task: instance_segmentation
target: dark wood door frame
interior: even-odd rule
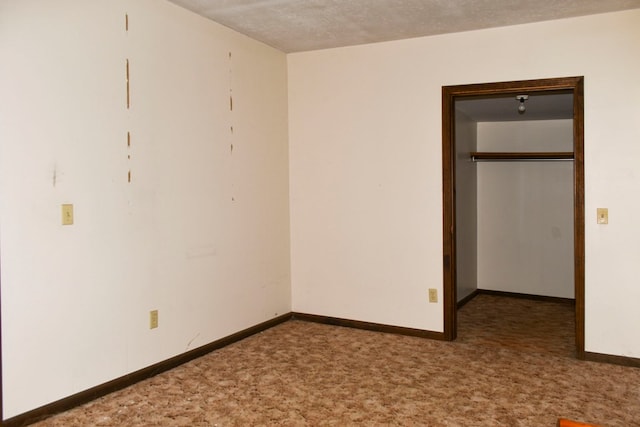
[[[442,127],[443,185],[443,259],[444,337],[448,340],[455,340],[457,331],[456,249],[455,162],[455,100],[461,98],[515,95],[522,93],[550,94],[561,92],[571,92],[573,96],[573,128],[574,180],[573,190],[574,212],[574,269],[576,345],[576,356],[581,359],[585,358],[584,335],[584,282],[585,278],[584,191],[584,78],[581,76],[521,81],[447,86],[442,87]]]

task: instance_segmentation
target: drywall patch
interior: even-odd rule
[[[232,53],[230,52],[228,53],[229,63],[229,103],[230,111],[233,111],[233,95],[232,74]]]
[[[228,83],[229,87],[229,148],[229,155],[233,157],[234,151],[234,134],[233,111],[233,70],[232,53],[230,50],[228,53],[229,81]],[[233,192],[234,184],[232,180],[230,183],[232,193]],[[232,195],[231,200],[232,203],[235,202],[235,196]],[[231,166],[233,167],[233,163]]]
[[[126,68],[125,72],[126,92],[126,109],[130,111],[131,103],[130,80],[130,62],[129,57],[125,59]],[[126,150],[128,167],[127,176],[127,183],[131,183],[132,179],[132,175],[130,161],[131,163],[131,132],[127,130],[126,139]],[[128,13],[125,13],[124,19],[125,23],[124,28],[126,35],[128,35],[129,29],[129,18]]]
[[[126,77],[125,75],[126,83],[126,108],[130,110],[130,65],[128,57],[126,60],[126,72],[125,70]]]
[[[131,159],[131,151],[130,153],[131,147],[131,134],[129,130],[127,133],[127,162],[130,163]],[[131,173],[130,164],[127,176],[127,182],[131,184]]]

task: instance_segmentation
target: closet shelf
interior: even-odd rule
[[[470,155],[471,160],[475,162],[480,161],[574,161],[574,152],[471,152]]]

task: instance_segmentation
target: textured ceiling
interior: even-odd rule
[[[640,8],[640,0],[169,0],[174,3],[287,53],[361,44],[511,25],[616,11],[627,9]]]

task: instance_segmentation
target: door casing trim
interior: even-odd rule
[[[535,93],[539,94],[570,91],[573,95],[573,140],[574,162],[573,196],[574,206],[574,268],[576,357],[580,359],[585,359],[584,335],[585,313],[584,288],[585,284],[584,181],[584,76],[556,78],[449,86],[442,86],[442,151],[443,191],[443,285],[444,315],[444,337],[448,340],[455,340],[457,332],[456,247],[455,196],[455,100],[459,98],[482,97],[504,95],[516,95],[520,93]]]

